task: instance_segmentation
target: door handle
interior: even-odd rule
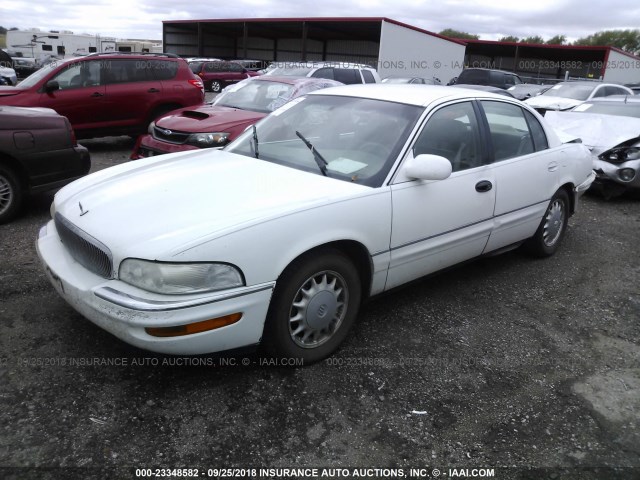
[[[492,184],[489,180],[485,180],[478,182],[475,186],[476,192],[487,192],[491,190],[492,188]]]
[[[148,88],[148,93],[160,93],[160,90],[155,88],[150,88],[149,90]]]
[[[559,166],[558,162],[554,161],[553,161],[549,163],[547,168],[549,172],[553,172],[557,170]]]
[[[95,92],[90,96],[95,98],[105,96],[101,93],[99,92]]]

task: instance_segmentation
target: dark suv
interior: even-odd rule
[[[79,138],[126,134],[135,135],[145,132],[149,123],[162,114],[175,109],[204,103],[204,91],[202,81],[193,74],[184,60],[172,54],[95,54],[53,62],[34,73],[15,87],[0,87],[0,105],[52,108],[69,119]]]
[[[77,144],[74,132],[68,120],[51,109],[10,107],[0,106],[0,224],[7,222],[18,213],[25,195],[58,188],[88,173],[90,166],[90,156],[86,148]]]
[[[219,92],[225,87],[230,84],[235,83],[250,77],[260,75],[256,72],[248,69],[240,63],[233,61],[211,61],[198,64],[192,61],[190,65],[193,72],[202,79],[205,89],[215,92]]]
[[[477,68],[467,68],[461,72],[456,81],[455,84],[466,84],[491,86],[503,89],[507,89],[515,85],[523,83],[519,76],[511,72],[496,70]]]

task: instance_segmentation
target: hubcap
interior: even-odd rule
[[[557,198],[550,206],[546,216],[543,231],[543,240],[546,246],[551,247],[557,242],[562,232],[564,224],[564,205],[562,201]]]
[[[315,348],[325,343],[334,335],[341,325],[346,313],[346,306],[348,302],[348,291],[345,281],[341,275],[332,271],[324,271],[313,275],[302,284],[295,296],[290,310],[289,327],[290,334],[294,342],[302,348]]]
[[[13,198],[13,192],[10,184],[7,178],[1,175],[0,176],[0,214],[4,213],[8,209],[12,202]]]

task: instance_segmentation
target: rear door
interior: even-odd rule
[[[530,112],[516,104],[494,100],[483,100],[479,102],[487,122],[496,188],[495,224],[485,252],[511,245],[533,235],[537,228],[552,196],[558,188],[558,173],[564,166],[567,160],[558,149],[549,149],[546,135],[540,123]]]
[[[60,89],[41,93],[39,99],[39,106],[53,109],[59,114],[67,117],[76,130],[82,130],[95,128],[105,121],[107,115],[105,111],[106,90],[101,73],[101,63],[98,59],[89,61],[81,61],[69,64],[54,74],[48,81],[54,80],[58,82]]]
[[[146,127],[150,119],[151,112],[162,100],[163,91],[162,82],[154,77],[154,73],[160,66],[155,59],[110,59],[103,61],[103,77],[105,81],[107,98],[105,105],[108,118],[105,126],[114,127]]]

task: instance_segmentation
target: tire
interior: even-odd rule
[[[221,91],[222,87],[221,83],[218,81],[213,81],[211,84],[211,88],[210,86],[211,91],[217,93]]]
[[[346,337],[357,316],[361,300],[361,281],[357,270],[352,261],[338,250],[328,249],[299,258],[287,267],[278,280],[268,313],[263,338],[263,344],[268,353],[278,358],[299,359],[305,365],[321,360],[337,350]]]
[[[554,254],[558,249],[564,237],[566,232],[570,209],[569,198],[567,192],[563,189],[557,191],[552,198],[540,224],[534,236],[527,240],[524,245],[525,250],[530,254],[537,257],[548,257]]]
[[[23,190],[17,177],[12,170],[0,164],[0,224],[6,223],[12,219],[19,212],[24,196]]]

